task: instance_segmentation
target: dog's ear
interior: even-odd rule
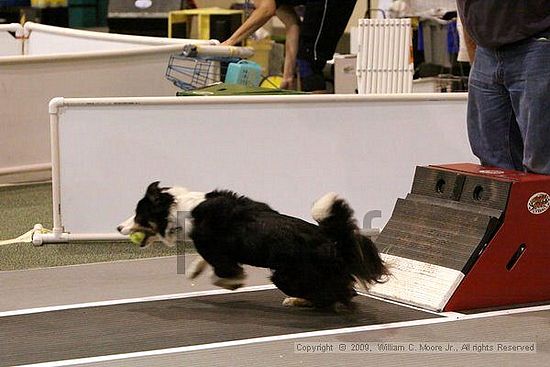
[[[155,181],[149,185],[146,192],[146,196],[150,201],[154,202],[158,200],[160,195],[161,191],[159,188],[159,181]]]

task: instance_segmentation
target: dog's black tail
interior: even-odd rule
[[[353,211],[345,200],[341,199],[335,193],[328,193],[318,200],[314,205],[312,209],[312,218],[317,221],[321,230],[331,239],[337,243],[345,261],[349,268],[351,274],[366,287],[370,284],[382,282],[389,275],[389,271],[381,258],[377,249],[373,242],[367,237],[359,233],[359,229],[353,217]]]

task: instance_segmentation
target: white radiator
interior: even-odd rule
[[[359,43],[356,70],[359,94],[412,93],[413,68],[411,19],[359,19],[358,39]]]

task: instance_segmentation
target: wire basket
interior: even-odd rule
[[[220,58],[212,58],[188,57],[180,54],[170,56],[165,76],[179,88],[184,90],[188,90],[202,88],[222,81],[227,71],[227,67],[229,63],[238,61],[240,59]]]
[[[254,52],[247,48],[239,47],[225,47],[205,45],[185,45],[181,53],[171,55],[169,61],[165,76],[180,89],[189,90],[206,87],[210,85],[218,83],[224,80],[230,63],[237,63],[244,57],[250,56]]]

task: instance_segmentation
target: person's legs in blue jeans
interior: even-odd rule
[[[509,169],[521,169],[523,149],[519,149],[522,141],[508,93],[503,83],[502,61],[497,51],[487,49],[479,47],[476,52],[476,57],[470,73],[469,82],[468,113],[467,117],[469,141],[473,152],[480,160],[482,165],[493,166]]]
[[[550,174],[550,109],[546,107],[550,98],[550,41],[544,40],[543,34],[532,39],[496,50],[478,48],[470,76],[468,108],[468,132],[472,149],[483,165],[489,165],[509,169]]]
[[[523,140],[524,148],[522,164],[524,171],[546,174],[550,174],[550,31],[535,37],[514,47],[503,49],[505,81]]]

